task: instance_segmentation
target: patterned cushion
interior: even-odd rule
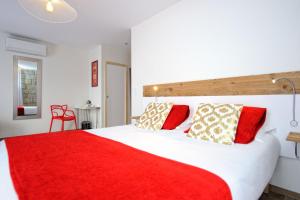
[[[145,111],[141,116],[136,125],[137,127],[150,130],[156,131],[161,129],[173,105],[172,103],[149,103]]]
[[[236,131],[238,123],[242,108],[242,105],[234,104],[207,104],[201,103],[198,107],[196,112],[193,117],[193,123],[187,135],[189,137],[200,139],[217,143],[226,144],[233,144],[235,139]]]

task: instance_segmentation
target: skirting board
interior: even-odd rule
[[[287,94],[291,92],[290,84],[286,81],[282,80],[275,84],[271,81],[274,79],[283,78],[287,78],[293,81],[296,87],[296,91],[299,95],[300,91],[300,71],[296,71],[292,72],[288,72],[267,74],[259,75],[243,76],[226,78],[194,81],[163,84],[152,85],[148,85],[144,86],[143,91],[143,97],[151,97],[158,96],[156,97],[169,96],[222,96],[245,95],[264,95],[283,94]],[[156,86],[158,90],[154,91],[154,86]]]

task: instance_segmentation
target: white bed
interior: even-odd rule
[[[24,109],[24,115],[36,115],[37,113],[37,106],[25,106]]]
[[[90,133],[114,140],[153,154],[195,166],[211,171],[226,181],[230,188],[234,200],[257,200],[270,180],[274,171],[280,151],[280,146],[278,141],[273,135],[264,133],[262,129],[252,143],[245,145],[241,144],[227,145],[216,144],[197,140],[186,137],[184,133],[178,130],[170,131],[163,131],[155,132],[139,129],[132,125],[124,126],[108,128],[89,130]],[[0,144],[0,199],[7,200],[5,199],[13,200],[18,199],[10,176],[7,151],[4,140]]]

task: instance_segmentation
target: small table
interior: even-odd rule
[[[295,142],[295,155],[298,160],[300,158],[298,154],[298,143],[300,143],[300,133],[292,132],[290,132],[287,138],[287,141],[290,141]]]
[[[97,106],[87,106],[83,107],[77,107],[73,108],[76,110],[77,117],[80,124],[80,115],[83,111],[85,119],[88,121],[90,121],[91,117],[91,111],[95,111],[96,117],[96,128],[98,128],[98,122],[99,124],[98,115],[99,117],[101,107]],[[83,119],[82,121],[84,121]]]

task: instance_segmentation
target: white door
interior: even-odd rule
[[[127,111],[126,107],[127,101],[127,94],[126,96],[127,90],[127,67],[123,66],[124,65],[111,64],[107,64],[106,73],[106,109],[106,123],[107,127],[118,126],[127,124],[126,123],[126,116]]]

